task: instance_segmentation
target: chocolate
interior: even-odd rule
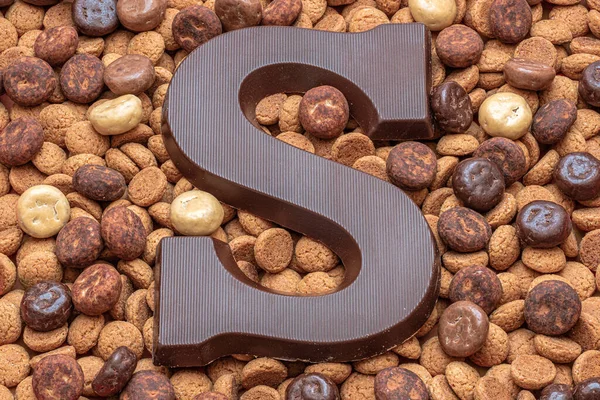
[[[532,14],[531,9],[526,0],[494,0],[491,5],[488,11],[489,19],[489,25],[494,37],[505,43],[517,43],[524,39],[529,34],[532,24]]]
[[[82,394],[84,383],[84,375],[81,367],[77,361],[73,358],[65,355],[49,355],[38,362],[32,376],[32,386],[36,399],[41,400],[53,400],[57,399],[66,400],[77,400]]]
[[[79,40],[78,34],[75,28],[70,26],[59,26],[42,31],[35,41],[34,46],[35,55],[41,59],[47,62],[52,66],[58,66],[63,64],[76,53]]]
[[[591,154],[586,152],[576,152],[568,154],[560,159],[554,171],[554,180],[559,189],[565,194],[575,200],[582,201],[594,199],[600,195],[600,161]]]
[[[529,291],[525,300],[525,307],[524,312],[526,321],[530,330],[539,334],[556,336],[568,332],[577,322],[581,313],[581,302],[577,293],[569,284],[561,281],[549,280],[539,284]]]
[[[125,346],[120,346],[108,358],[92,382],[92,388],[97,395],[104,397],[112,396],[118,394],[125,386],[133,374],[137,364],[137,358],[135,353]]]
[[[89,36],[104,36],[116,30],[119,24],[119,20],[117,16],[117,4],[116,0],[74,0],[72,8],[72,13],[73,21],[82,33]]]
[[[442,213],[439,218],[437,227],[440,236],[443,241],[454,250],[460,252],[473,252],[478,251],[484,248],[490,239],[492,232],[490,225],[482,215],[472,210],[465,207],[455,207]]]
[[[430,229],[417,206],[395,187],[374,177],[290,146],[263,133],[254,120],[256,103],[268,95],[283,92],[304,92],[323,83],[340,89],[349,102],[351,114],[369,136],[380,139],[430,137],[432,130],[428,110],[429,33],[421,24],[387,25],[360,34],[344,35],[289,28],[266,27],[237,30],[211,40],[188,56],[175,72],[163,109],[163,137],[171,159],[193,186],[210,192],[223,202],[323,242],[340,257],[347,273],[337,292],[323,296],[287,296],[273,293],[247,278],[238,267],[227,244],[207,237],[172,237],[161,240],[156,269],[154,362],[178,367],[204,365],[224,355],[239,353],[316,362],[357,360],[385,352],[414,334],[426,321],[436,302],[439,282],[439,261]],[[350,51],[361,59],[378,53],[378,68],[398,74],[386,74],[385,81],[374,80],[373,64],[337,62]],[[237,64],[240,50],[252,48],[252,58]],[[218,74],[228,85],[198,76],[199,69],[204,77]],[[347,324],[356,314],[363,315],[365,323]],[[227,157],[252,152],[262,157]],[[315,195],[307,196],[299,188],[308,186]],[[265,177],[264,172],[272,173],[278,184]],[[275,315],[292,317],[285,324]],[[395,313],[376,313],[381,309],[395,309]],[[388,51],[391,38],[397,51]],[[282,169],[279,160],[292,160]],[[250,309],[261,309],[259,314],[246,312]]]
[[[211,10],[206,7],[199,5],[193,5],[185,8],[176,15],[173,21],[172,30],[175,41],[185,50],[190,52],[206,42],[222,33],[222,25],[216,14]]]
[[[127,186],[124,177],[116,170],[106,167],[98,165],[87,164],[79,167],[73,176],[73,189],[90,199],[98,201],[113,201],[122,197],[125,192]]]
[[[402,189],[407,190],[420,190],[428,187],[432,182],[435,177],[437,166],[437,161],[435,153],[427,146],[419,142],[410,141],[398,144],[389,153],[386,163],[386,171],[391,182]]]
[[[153,84],[155,80],[155,71],[151,60],[146,56],[135,54],[129,54],[121,57],[110,64],[104,71],[104,82],[112,92],[118,95],[132,94],[137,95],[149,89]]]
[[[565,99],[560,99],[549,102],[538,109],[534,117],[531,128],[531,132],[538,142],[544,144],[554,144],[560,141],[566,134],[577,118],[577,107],[573,102]]]
[[[469,96],[462,86],[453,81],[449,81],[434,88],[431,97],[431,105],[435,120],[440,128],[449,133],[463,133],[467,131],[473,121],[473,110],[471,101]]]
[[[25,292],[21,302],[21,316],[24,322],[32,329],[42,332],[46,332],[51,331],[60,327],[66,323],[71,314],[72,308],[72,303],[70,291],[65,285],[55,282],[49,282],[43,281],[27,289]]]
[[[442,30],[438,35],[435,42],[436,52],[441,61],[446,65],[452,68],[466,68],[477,63],[482,53],[484,46],[483,41],[476,31],[464,25],[456,24]]]
[[[517,233],[522,242],[527,246],[542,248],[551,248],[562,244],[568,237],[572,230],[571,218],[567,212],[561,205],[548,201],[537,200],[530,203],[523,207],[519,212],[517,216],[516,225]]]
[[[574,400],[596,400],[600,399],[600,377],[596,377],[594,378],[590,378],[582,382],[578,383],[575,387],[574,394],[573,396]]]
[[[308,90],[303,96],[299,106],[299,120],[302,126],[308,133],[317,138],[322,139],[333,139],[339,137],[343,132],[349,118],[349,108],[347,100],[339,90],[331,86],[325,85]]]
[[[564,384],[551,384],[542,390],[540,397],[540,400],[573,400],[573,393],[570,385]]]
[[[274,0],[263,10],[263,14],[262,25],[288,26],[291,25],[296,21],[302,10],[303,4],[301,0]]]
[[[168,4],[167,0],[118,0],[116,9],[118,17],[122,25],[128,29],[135,32],[140,32],[149,31],[157,27],[163,21]]]
[[[587,66],[583,71],[583,75],[579,82],[578,90],[581,97],[589,104],[596,107],[600,106],[600,61],[595,61]]]
[[[285,400],[340,400],[340,395],[337,387],[334,382],[325,376],[317,373],[310,373],[297,376],[288,386],[286,390]]]
[[[530,90],[536,91],[545,89],[551,84],[554,79],[556,72],[554,68],[537,61],[533,60],[518,58],[513,58],[506,63],[503,70],[506,81],[512,86],[519,89]]]
[[[229,31],[259,25],[262,18],[262,6],[260,0],[216,0],[214,6],[216,14],[219,18],[225,31]]]
[[[16,166],[25,164],[32,160],[41,148],[44,142],[44,133],[42,125],[35,118],[29,117],[23,117],[11,121],[0,133],[0,162],[7,166]]]
[[[77,278],[73,284],[72,289],[72,296],[75,309],[89,316],[98,316],[110,310],[117,302],[121,293],[122,283],[118,271],[112,266],[107,264],[99,263],[86,268]]]
[[[125,389],[120,396],[120,400],[154,399],[165,400],[176,400],[175,389],[165,374],[159,372],[148,370],[144,370],[134,374]]]
[[[427,387],[420,377],[410,370],[399,367],[387,368],[377,373],[374,384],[375,398],[385,400],[401,399],[422,400],[429,400],[429,393]]]
[[[474,153],[474,157],[483,157],[495,163],[503,173],[506,187],[511,185],[522,177],[528,171],[528,165],[523,150],[512,140],[501,137],[496,137],[487,140],[482,143]]]
[[[57,85],[57,80],[54,72],[49,64],[43,60],[35,57],[21,57],[3,71],[4,88],[10,99],[19,105],[26,107],[31,107],[39,105],[45,101],[51,96]]]
[[[445,309],[440,318],[438,328],[438,337],[440,345],[446,354],[455,357],[468,357],[479,351],[484,344],[486,340],[489,328],[489,320],[485,311],[476,304],[469,301],[456,301]]]
[[[471,158],[463,161],[457,165],[452,176],[452,184],[456,197],[460,199],[466,206],[480,212],[489,211],[494,207],[502,200],[505,189],[504,179],[502,173],[494,163],[484,158]]]
[[[471,266],[462,269],[455,274],[450,283],[449,290],[449,298],[452,302],[463,301],[469,301],[476,304],[489,314],[497,307],[503,294],[502,285],[496,274],[490,269],[485,267]]]
[[[66,62],[61,71],[60,76],[60,82],[61,88],[67,98],[72,101],[78,103],[90,103],[99,97],[104,87],[103,72],[104,74],[104,67],[102,63],[97,57],[87,54],[79,54],[74,56]]]

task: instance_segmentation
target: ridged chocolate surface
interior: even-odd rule
[[[432,132],[428,111],[429,69],[429,35],[421,24],[383,26],[362,34],[338,34],[290,28],[266,27],[245,29],[222,35],[197,48],[181,65],[172,80],[165,105],[163,133],[168,151],[179,170],[199,189],[207,190],[222,201],[319,240],[339,255],[346,268],[346,280],[338,292],[325,296],[295,297],[271,292],[246,278],[236,265],[227,244],[204,237],[177,237],[162,240],[157,268],[154,362],[171,366],[203,366],[221,356],[237,353],[316,362],[354,360],[380,354],[411,336],[427,319],[436,301],[439,284],[439,262],[431,232],[418,207],[397,187],[371,176],[301,150],[273,138],[256,128],[244,115],[253,117],[256,103],[265,96],[280,92],[302,92],[324,83],[340,88],[350,103],[350,112],[372,138],[390,137],[395,131],[396,138],[414,138]]]

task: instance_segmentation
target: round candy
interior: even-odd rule
[[[539,143],[546,144],[554,144],[560,141],[566,134],[577,118],[577,107],[573,102],[565,99],[560,99],[549,102],[538,109],[534,117],[531,129],[532,134]]]
[[[453,0],[409,0],[408,3],[410,13],[415,21],[423,24],[432,31],[439,31],[451,25],[456,18],[457,10],[456,2]]]
[[[216,14],[208,8],[200,5],[195,5],[184,8],[176,15],[173,21],[172,30],[175,41],[185,50],[190,52],[214,37],[222,33],[222,26],[220,21]]]
[[[301,124],[307,132],[316,137],[322,139],[331,139],[339,137],[342,133],[349,119],[349,105],[344,95],[337,89],[331,86],[324,85],[311,89],[305,93],[300,102],[299,109],[299,120]]]
[[[10,99],[19,105],[26,107],[31,107],[39,105],[50,98],[57,85],[57,80],[54,72],[49,64],[45,61],[39,58],[33,57],[21,57],[3,70],[4,88]]]
[[[542,248],[551,248],[562,244],[568,237],[572,230],[572,225],[570,217],[566,210],[561,206],[553,202],[538,200],[530,203],[523,207],[517,215],[516,224],[517,233],[522,242],[527,246]]]
[[[230,398],[223,394],[218,392],[204,392],[193,397],[192,400],[229,400]]]
[[[468,207],[481,212],[488,211],[494,207],[502,200],[505,189],[504,178],[499,168],[492,162],[484,158],[473,158],[462,161],[458,164],[452,176],[452,183],[455,195]]]
[[[340,395],[338,389],[335,383],[325,376],[317,373],[311,373],[307,374],[302,374],[296,377],[288,386],[286,390],[285,400],[340,400]]]
[[[505,43],[517,43],[527,37],[530,31],[532,24],[532,15],[531,8],[526,0],[494,0],[491,4],[487,15],[489,15],[489,26],[495,38]]]
[[[413,372],[401,367],[392,367],[384,369],[377,373],[374,384],[375,396],[376,399],[398,399],[425,400],[429,400],[429,393],[427,388],[423,381]]]
[[[556,72],[554,68],[537,61],[533,60],[518,58],[513,58],[506,63],[503,70],[506,81],[513,87],[525,90],[537,91],[547,89],[554,79]]]
[[[104,397],[109,397],[118,394],[125,386],[133,374],[137,364],[137,356],[127,346],[120,346],[112,353],[98,372],[92,382],[92,388],[97,395]]]
[[[600,161],[589,153],[585,152],[577,152],[568,154],[560,159],[554,171],[554,180],[559,189],[568,196],[578,201],[590,200],[600,196]]]
[[[32,376],[32,385],[34,394],[38,400],[54,400],[58,399],[65,400],[78,400],[83,391],[84,381],[84,375],[81,367],[75,358],[60,354],[58,355],[49,355],[38,362]]]
[[[127,186],[124,177],[117,171],[113,169],[99,165],[86,164],[78,168],[72,178],[73,189],[90,199],[98,201],[113,201],[122,197],[125,192]]]
[[[203,236],[212,234],[221,224],[223,220],[224,214],[223,208],[219,201],[211,194],[200,190],[193,190],[184,193],[176,197],[171,204],[170,213],[171,222],[176,230],[183,235],[198,236]]]
[[[512,140],[501,137],[496,137],[484,141],[477,149],[473,155],[477,157],[485,158],[493,162],[501,170],[504,177],[506,187],[511,185],[522,177],[528,171],[528,165],[523,150]]]
[[[89,113],[88,118],[96,131],[103,135],[118,135],[126,132],[136,127],[143,120],[143,109],[141,100],[136,96],[128,94],[102,103],[94,107]]]
[[[517,140],[527,133],[532,121],[532,113],[530,107],[523,97],[513,93],[507,92],[492,94],[482,103],[479,109],[479,122],[484,131],[491,136],[509,138],[507,139]]]
[[[260,0],[216,0],[214,4],[215,12],[222,24],[225,31],[230,31],[247,27],[255,26],[260,24],[262,17],[262,6]]]
[[[151,60],[146,56],[135,54],[130,54],[119,58],[106,67],[104,74],[104,81],[110,90],[119,96],[128,94],[137,95],[144,92],[150,88],[155,80],[155,70]]]
[[[158,399],[165,400],[175,400],[176,398],[175,392],[173,386],[166,375],[159,372],[148,370],[144,370],[134,374],[129,382],[120,396],[120,400]]]
[[[303,7],[303,2],[300,0],[275,0],[268,4],[263,11],[262,25],[277,26],[290,26],[298,19]]]
[[[435,41],[436,52],[441,61],[446,65],[453,68],[466,68],[477,63],[482,53],[484,46],[483,41],[478,33],[474,30],[464,25],[456,24],[443,29],[438,35]]]
[[[67,223],[59,233],[56,239],[56,254],[60,263],[64,266],[78,268],[84,268],[91,264],[99,257],[104,245],[101,236],[101,229],[100,225],[96,220],[86,217],[78,217]]]
[[[600,106],[600,61],[595,61],[587,66],[583,71],[582,77],[579,81],[578,91],[581,97],[589,104],[596,107]]]
[[[447,244],[454,250],[460,252],[473,252],[481,250],[487,245],[492,233],[491,227],[484,217],[472,210],[464,207],[454,207],[440,214],[438,222],[438,232],[443,241]]]
[[[72,7],[72,17],[75,24],[84,35],[93,36],[103,36],[108,34],[117,29],[119,22],[117,15],[117,7],[116,0],[74,0]]]
[[[17,214],[19,225],[24,232],[35,238],[48,238],[55,235],[68,223],[70,216],[70,205],[65,195],[58,189],[53,186],[47,185],[36,185],[26,190],[19,198],[17,204]]]
[[[395,146],[389,153],[386,163],[386,171],[392,183],[404,190],[420,190],[429,186],[435,177],[437,166],[437,160],[434,152],[428,147],[422,143],[410,141],[401,143]]]
[[[143,223],[136,213],[123,206],[120,206],[112,208],[104,213],[101,222],[101,231],[102,237],[107,248],[116,256],[123,260],[132,260],[142,255],[146,245],[146,238],[147,234]]]
[[[449,298],[452,302],[463,301],[469,301],[479,306],[488,314],[492,312],[500,302],[503,293],[501,281],[493,271],[486,267],[472,266],[461,269],[455,274],[450,283],[449,290]]]
[[[79,41],[78,35],[76,29],[70,26],[58,26],[42,31],[35,41],[34,46],[35,55],[44,60],[53,66],[62,65],[71,57],[75,54]]]
[[[595,377],[586,380],[576,385],[573,396],[574,400],[596,400],[600,399],[600,377]]]
[[[116,10],[119,20],[123,26],[132,31],[139,32],[149,31],[157,27],[163,21],[168,4],[167,0],[118,0]]]
[[[99,263],[86,268],[77,278],[73,284],[72,291],[72,298],[75,309],[89,316],[98,316],[110,310],[117,302],[121,293],[122,283],[119,272],[115,268],[108,264]]]
[[[573,396],[571,386],[566,384],[551,384],[542,390],[541,395],[539,400],[573,400]]]
[[[445,353],[454,357],[469,357],[481,349],[486,340],[489,328],[489,320],[485,311],[477,305],[469,301],[457,301],[446,308],[440,318],[438,326],[438,338],[441,346]]]
[[[431,105],[435,119],[439,127],[443,130],[450,133],[463,133],[467,131],[473,120],[473,111],[471,101],[469,96],[462,86],[453,81],[442,84],[434,88],[431,97]]]
[[[71,314],[72,308],[72,304],[71,295],[67,286],[57,282],[42,281],[25,290],[21,303],[21,316],[26,325],[35,331],[46,332],[56,329],[64,325],[68,320]]]
[[[539,334],[556,336],[568,332],[575,324],[579,318],[581,313],[581,301],[576,291],[568,284],[564,282],[555,280],[549,280],[539,284],[529,291],[525,300],[525,308],[524,312],[526,321],[530,330]]]
[[[67,98],[72,101],[78,103],[90,103],[99,97],[104,87],[103,72],[104,74],[104,67],[102,63],[97,57],[87,54],[79,54],[70,58],[64,65],[60,74],[60,82],[61,88]]]
[[[44,131],[42,126],[35,117],[21,117],[10,122],[0,133],[0,162],[6,166],[16,166],[25,164],[32,160],[42,147],[44,142]]]

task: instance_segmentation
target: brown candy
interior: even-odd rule
[[[301,124],[307,132],[316,137],[322,139],[331,139],[339,137],[343,132],[349,118],[349,106],[347,101],[343,94],[337,89],[331,86],[325,85],[311,89],[305,93],[300,103],[299,110],[299,120]]]
[[[222,33],[222,26],[220,21],[216,14],[211,10],[205,7],[198,5],[193,5],[185,8],[176,15],[173,21],[172,30],[175,41],[186,51],[190,52],[214,37]]]
[[[492,33],[497,39],[505,43],[517,43],[524,39],[529,34],[532,24],[532,16],[531,9],[526,0],[494,0],[491,4],[489,11],[489,22]]]
[[[36,284],[26,290],[21,301],[20,310],[23,321],[32,329],[41,332],[48,332],[63,326],[68,320],[71,314],[72,308],[72,301],[69,289],[63,283],[45,281]]]
[[[302,10],[302,0],[273,0],[263,11],[263,15],[262,24],[265,25],[288,26],[293,24],[300,14]]]
[[[587,66],[583,71],[582,77],[579,82],[578,91],[581,97],[589,104],[596,107],[600,106],[600,61],[595,61]]]
[[[426,386],[419,376],[407,369],[399,367],[391,367],[378,372],[375,378],[374,388],[376,399],[389,400],[398,399],[429,400],[429,393]]]
[[[540,400],[573,400],[573,395],[571,385],[563,384],[551,384],[543,389],[540,396]]]
[[[55,74],[50,65],[44,60],[34,57],[22,57],[9,66],[3,71],[4,88],[8,96],[16,103],[22,106],[29,107],[37,106],[49,99],[56,87],[57,81]]]
[[[505,63],[503,71],[507,83],[516,88],[520,89],[537,91],[548,88],[554,79],[556,72],[554,68],[537,61],[533,60],[518,58],[514,58]]]
[[[148,370],[135,373],[120,396],[120,400],[136,400],[150,398],[160,400],[175,400],[176,398],[174,389],[168,378],[163,373]]]
[[[58,66],[63,64],[76,53],[79,42],[79,38],[76,29],[70,26],[58,26],[42,31],[34,43],[34,51],[36,56],[53,66]]]
[[[484,248],[488,242],[492,233],[491,228],[485,218],[478,213],[465,207],[455,207],[442,213],[439,217],[437,228],[440,236],[444,242],[454,250],[460,252],[473,252],[478,251]]]
[[[74,358],[63,355],[49,355],[38,362],[34,370],[32,380],[33,391],[38,400],[77,400],[83,392],[84,378],[83,372],[79,364]]]
[[[92,387],[95,393],[103,397],[108,397],[118,394],[125,386],[133,374],[137,364],[137,356],[127,346],[121,346],[116,349],[105,362],[101,369],[98,372],[92,382]]]
[[[505,188],[504,178],[499,168],[492,162],[484,158],[472,158],[460,162],[456,167],[452,176],[452,185],[454,190],[454,194],[468,207],[480,212],[488,211],[497,205],[502,199],[504,194]]]
[[[146,232],[143,224],[140,218],[132,211],[125,207],[114,207],[104,213],[101,223],[101,233],[107,248],[116,256],[124,260],[132,260],[138,257],[143,253],[146,242]]]
[[[229,400],[229,397],[221,393],[215,392],[206,392],[198,395],[194,396],[192,400]]]
[[[472,266],[462,269],[455,274],[450,284],[449,291],[449,297],[452,302],[463,301],[469,301],[476,304],[489,314],[496,308],[502,296],[503,292],[502,285],[496,274],[491,270],[485,267]]]
[[[600,161],[589,153],[583,152],[571,153],[560,159],[554,171],[554,180],[559,189],[568,196],[575,200],[582,201],[594,199],[600,195]]]
[[[102,201],[113,201],[122,197],[125,192],[127,186],[124,177],[116,170],[106,167],[98,165],[87,164],[78,168],[72,178],[73,189],[87,197],[93,200]]]
[[[573,395],[573,400],[598,400],[600,397],[600,377],[593,377],[578,383],[575,387]],[[563,400],[561,399],[555,399],[558,400]]]
[[[484,45],[482,39],[476,31],[464,25],[457,24],[448,27],[442,30],[437,37],[435,42],[436,52],[441,61],[446,65],[453,68],[466,68],[477,63],[482,53]]]
[[[560,141],[566,134],[577,118],[577,106],[572,102],[565,99],[559,99],[550,102],[539,108],[534,117],[531,128],[531,132],[537,141],[542,144],[554,144]]]
[[[474,153],[474,157],[483,157],[495,163],[502,172],[505,180],[506,188],[518,180],[527,172],[528,166],[523,150],[512,140],[501,137],[496,137],[487,140],[482,143]]]
[[[421,143],[412,141],[398,144],[389,153],[386,163],[386,170],[392,183],[404,190],[420,190],[429,186],[435,177],[437,166],[437,162],[435,154],[430,148]]]
[[[489,321],[486,312],[479,306],[469,301],[456,301],[445,309],[440,318],[438,326],[438,337],[440,345],[446,354],[455,357],[468,357],[479,351],[484,344],[486,340],[489,328]]]
[[[528,325],[529,329],[539,334],[548,335],[561,335],[569,331],[577,322],[581,313],[581,301],[576,291],[568,284],[564,282],[555,280],[549,280],[539,284],[529,291],[525,300],[525,319]]]
[[[523,207],[519,212],[517,216],[516,223],[517,233],[522,242],[527,246],[543,248],[551,248],[562,244],[569,236],[572,230],[571,218],[565,209],[561,206],[553,202],[537,200],[530,203]]]
[[[16,166],[25,164],[32,160],[41,148],[44,141],[44,134],[42,126],[37,119],[30,117],[24,117],[12,121],[4,128],[0,134],[0,162],[6,166]]]
[[[307,374],[302,374],[296,377],[288,386],[286,390],[285,400],[340,400],[340,395],[337,387],[333,381],[324,375],[317,373],[311,373]]]
[[[117,5],[117,14],[121,24],[131,31],[138,32],[150,31],[155,28],[163,21],[168,4],[166,0],[118,0]]]
[[[473,110],[470,98],[462,86],[453,81],[450,81],[434,87],[431,97],[431,107],[434,114],[435,120],[440,128],[449,133],[463,133],[467,131],[473,121]]]
[[[117,15],[117,7],[116,0],[74,0],[72,7],[72,17],[75,24],[83,34],[94,37],[107,35],[117,29],[119,22]]]
[[[103,244],[100,225],[97,221],[87,217],[79,217],[66,224],[56,237],[56,254],[61,264],[68,267],[83,268],[94,262],[98,257],[103,248]]]
[[[97,57],[87,54],[80,54],[74,56],[66,62],[61,71],[60,78],[60,82],[62,90],[66,97],[70,100],[77,103],[90,103],[99,97],[104,87],[103,75],[104,73],[104,67],[101,61]]]
[[[146,56],[134,54],[123,56],[111,63],[104,71],[104,81],[110,90],[114,93],[118,95],[132,94],[137,95],[146,91],[152,86],[155,80],[155,70],[151,60]]]
[[[101,263],[95,264],[85,269],[77,278],[73,284],[72,291],[72,298],[75,309],[87,315],[92,316],[101,315],[111,309],[119,299],[121,292],[122,284],[120,275],[116,269],[108,264]]]
[[[243,28],[259,25],[262,18],[262,6],[260,0],[215,0],[215,12],[222,24],[225,31],[230,31]]]

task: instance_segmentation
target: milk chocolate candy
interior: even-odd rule
[[[429,138],[433,135],[428,100],[430,85],[430,36],[423,24],[384,25],[368,32],[350,35],[283,27],[250,28],[226,33],[200,46],[179,67],[171,83],[164,108],[163,135],[168,152],[177,167],[194,186],[212,193],[221,201],[323,242],[339,256],[347,271],[345,280],[337,292],[321,296],[290,296],[272,292],[247,278],[238,267],[227,244],[207,237],[174,237],[161,240],[156,269],[154,363],[176,367],[201,366],[227,354],[240,353],[311,362],[356,360],[383,353],[414,334],[430,315],[439,291],[440,264],[432,234],[418,207],[399,189],[376,178],[296,148],[263,133],[254,119],[256,103],[266,96],[281,92],[301,93],[320,85],[330,85],[340,90],[348,100],[351,115],[372,139],[406,139]],[[377,63],[346,63],[343,56],[350,53],[360,60],[378,59]]]

